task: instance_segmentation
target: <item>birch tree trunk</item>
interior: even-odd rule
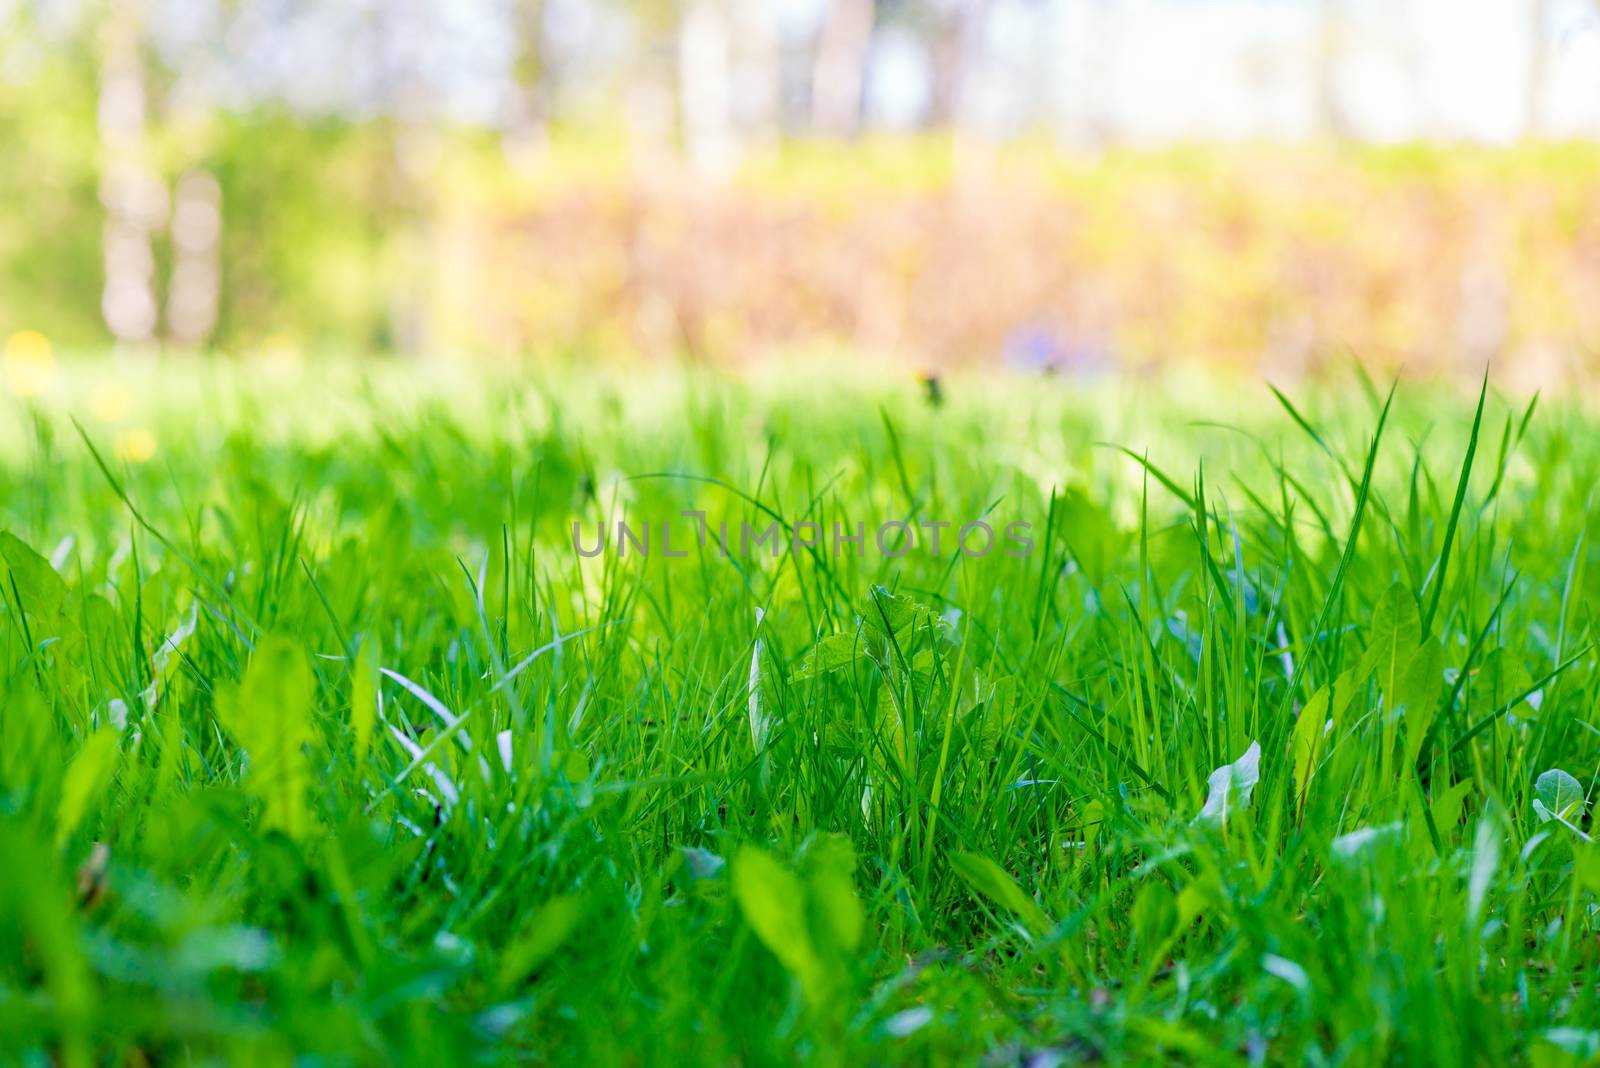
[[[145,11],[140,0],[116,0],[108,4],[101,24],[98,114],[101,160],[100,198],[104,209],[102,315],[109,330],[120,346],[142,347],[154,340],[158,319],[152,233],[162,225],[166,212],[166,193],[149,166],[145,133],[148,107],[143,49]]]
[[[836,136],[852,136],[858,131],[866,66],[876,14],[876,0],[832,0],[817,49],[811,90],[813,127],[819,132]]]
[[[191,348],[203,346],[209,339],[217,321],[220,281],[220,251],[222,231],[221,190],[214,176],[204,169],[197,168],[186,172],[176,183],[170,231],[174,260],[166,306],[166,322],[169,335],[175,344]]]
[[[1340,82],[1344,29],[1344,14],[1342,0],[1319,0],[1318,36],[1315,42],[1314,64],[1315,88],[1319,122],[1324,133],[1336,138],[1346,138],[1349,133],[1349,125],[1342,101]]]
[[[545,0],[518,0],[514,9],[516,23],[517,49],[512,93],[503,122],[502,144],[513,161],[530,161],[537,158],[546,143],[551,94],[545,40]]]
[[[737,157],[737,142],[733,126],[732,61],[728,16],[720,0],[687,0],[678,27],[678,94],[684,144],[691,166],[702,175],[721,176],[731,169]]]
[[[1523,133],[1525,137],[1536,138],[1544,133],[1544,99],[1546,92],[1549,63],[1549,0],[1529,0],[1529,43],[1528,72],[1525,88]]]

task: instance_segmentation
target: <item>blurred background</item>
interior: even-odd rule
[[[0,0],[0,326],[8,388],[26,396],[64,355],[232,358],[684,359],[725,365],[846,353],[931,370],[976,364],[1089,375],[1193,362],[1292,377],[1356,357],[1372,368],[1474,374],[1490,359],[1509,379],[1584,383],[1600,353],[1600,0],[75,0]]]

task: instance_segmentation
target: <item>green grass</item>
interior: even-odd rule
[[[440,372],[171,369],[135,388],[125,415],[104,397],[113,369],[85,367],[41,403],[6,399],[0,446],[0,920],[0,1062],[29,1064],[890,1063],[1580,1064],[1600,1053],[1600,853],[1587,837],[1600,756],[1594,623],[1600,422],[1572,402],[1470,395],[1403,385],[1392,402],[1360,377],[1274,395],[1264,386],[1171,378],[1164,384],[953,380],[933,407],[916,384],[831,373],[742,381],[671,371],[452,379]],[[865,552],[729,553],[696,544],[681,510],[705,510],[711,524],[867,523]],[[1032,523],[1032,554],[878,553],[869,528],[887,519],[972,521]],[[672,520],[678,558],[578,557],[571,522]]]

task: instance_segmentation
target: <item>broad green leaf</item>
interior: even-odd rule
[[[58,1020],[89,1020],[98,1007],[99,985],[86,958],[87,932],[74,913],[72,893],[52,859],[47,857],[47,844],[34,838],[24,821],[0,818],[0,937],[5,939],[8,972],[21,971],[19,950],[26,945],[30,985],[49,1006],[49,1015]],[[41,1062],[70,1068],[98,1063],[89,1056],[90,1039],[79,1028],[67,1027],[60,1032],[60,1046]],[[8,1009],[5,1061],[26,1064],[14,1042],[18,1022],[28,1027],[29,1015]],[[8,991],[6,1000],[14,1002],[17,996]]]
[[[591,769],[587,753],[581,749],[573,748],[558,754],[557,758],[559,766],[566,777],[573,782],[582,782],[590,777]]]
[[[1176,902],[1178,922],[1179,927],[1187,927],[1211,909],[1214,903],[1213,895],[1209,894],[1200,882],[1191,882],[1178,894]]]
[[[1525,665],[1502,648],[1496,648],[1485,656],[1481,667],[1472,681],[1472,697],[1481,714],[1496,712],[1529,690],[1534,682]],[[1510,709],[1511,713],[1525,719],[1533,719],[1537,713],[1525,697]]]
[[[1329,707],[1329,714],[1336,733],[1344,722],[1344,718],[1357,692],[1358,687],[1368,678],[1357,665],[1340,674],[1332,683]]]
[[[109,785],[116,769],[120,752],[120,732],[111,726],[103,726],[90,735],[67,769],[62,781],[62,790],[57,809],[56,844],[61,847],[77,828],[92,803]]]
[[[1396,813],[1400,827],[1399,842],[1407,855],[1407,862],[1415,868],[1419,869],[1427,865],[1434,852],[1434,834],[1429,832],[1427,827],[1431,812],[1427,796],[1422,788],[1414,787],[1403,791],[1403,814]],[[1406,833],[1406,828],[1411,828],[1414,833]],[[1443,843],[1441,834],[1441,849]]]
[[[62,752],[62,742],[56,718],[40,691],[32,673],[25,673],[13,680],[13,688],[0,699],[0,793],[6,793],[47,781],[69,762]]]
[[[1431,809],[1435,825],[1441,835],[1458,825],[1463,808],[1463,804],[1473,785],[1473,780],[1469,778],[1444,787],[1434,786]]]
[[[184,760],[185,739],[179,702],[167,702],[158,711],[158,734],[160,741],[160,754],[156,769],[155,790],[157,794],[163,793],[171,787],[177,779]]]
[[[983,856],[968,852],[952,853],[951,863],[954,870],[971,888],[993,903],[1018,916],[1030,932],[1036,935],[1045,933],[1052,925],[1045,912],[998,864]]]
[[[1394,694],[1399,680],[1421,640],[1421,623],[1415,599],[1403,584],[1396,582],[1387,589],[1375,606],[1369,628],[1368,645],[1362,663],[1364,673],[1376,673],[1381,688],[1387,693]]]
[[[1096,798],[1087,803],[1083,808],[1080,814],[1081,831],[1085,841],[1091,843],[1099,838],[1107,821],[1107,812],[1105,804]]]
[[[840,834],[813,834],[800,849],[798,874],[766,852],[754,846],[743,847],[734,857],[730,868],[733,893],[747,922],[769,949],[802,986],[811,1002],[818,1003],[831,998],[861,941],[866,919],[852,883],[856,857],[850,841]]]
[[[305,652],[285,638],[267,637],[258,644],[241,683],[219,691],[217,705],[220,720],[249,756],[244,784],[263,804],[262,827],[281,830],[291,838],[302,839],[310,828],[311,816],[307,795],[312,779],[308,748],[314,737],[311,717],[314,694],[314,678]]]
[[[62,639],[60,649],[64,655],[57,657],[56,662],[62,672],[63,685],[69,688],[86,685],[97,662],[110,668],[114,672],[123,661],[122,653],[125,643],[115,611],[103,596],[78,590],[70,593],[62,605],[58,631]]]
[[[850,720],[837,718],[830,718],[821,724],[818,740],[834,756],[852,757],[861,752],[864,746],[870,744],[866,737],[867,727]]]
[[[837,633],[823,636],[808,653],[793,676],[795,680],[812,678],[851,666],[864,656],[866,651],[860,638],[854,633]]]
[[[770,854],[755,846],[743,846],[733,858],[731,872],[733,894],[747,923],[785,968],[809,988],[821,975],[821,963],[811,942],[806,916],[805,888],[798,876]]]
[[[1303,808],[1308,792],[1310,782],[1325,746],[1325,740],[1330,723],[1328,716],[1330,693],[1327,687],[1322,687],[1308,700],[1297,718],[1292,738],[1295,789],[1297,811]]]
[[[1577,852],[1574,865],[1574,879],[1580,887],[1600,896],[1600,843],[1590,842],[1582,845]]]
[[[911,629],[921,615],[929,611],[911,596],[892,593],[883,586],[872,586],[861,612],[863,622],[867,628],[880,635],[891,631],[898,637]]]
[[[1431,715],[1437,706],[1443,681],[1443,651],[1437,640],[1429,640],[1421,643],[1413,649],[1396,684],[1394,695],[1394,706]]]
[[[1574,825],[1584,817],[1585,797],[1581,786],[1574,777],[1560,769],[1549,769],[1536,778],[1534,807],[1543,822],[1554,819]]]
[[[1399,582],[1394,582],[1373,607],[1373,615],[1366,639],[1366,669],[1378,672],[1379,680],[1396,678],[1422,640],[1422,620],[1416,609],[1416,598]]]
[[[1087,579],[1095,586],[1102,586],[1124,550],[1125,542],[1111,516],[1078,487],[1066,489],[1058,501],[1058,533],[1065,541],[1074,560]]]
[[[0,532],[0,558],[4,563],[6,574],[0,578],[14,585],[16,594],[21,597],[23,610],[30,615],[43,619],[53,618],[59,615],[68,593],[66,585],[47,560],[9,532]],[[36,640],[43,637],[35,633]]]
[[[1418,646],[1406,668],[1395,697],[1395,707],[1404,709],[1407,767],[1415,765],[1428,730],[1438,710],[1443,679],[1443,649],[1436,640],[1429,640]]]
[[[1393,749],[1403,713],[1405,766],[1414,765],[1437,709],[1443,669],[1443,651],[1436,640],[1423,641],[1416,601],[1404,584],[1396,582],[1388,588],[1375,607],[1369,630],[1369,643],[1361,662],[1362,673],[1374,675],[1384,699],[1383,751],[1386,760]]]
[[[1135,938],[1141,950],[1148,954],[1155,954],[1173,934],[1178,923],[1179,915],[1176,894],[1159,878],[1150,878],[1134,900],[1131,917]]]
[[[882,586],[873,586],[860,612],[862,625],[865,632],[867,651],[881,660],[888,655],[891,633],[895,644],[905,656],[912,656],[921,636],[935,629],[938,624],[938,616],[931,608],[907,595],[891,593]]]
[[[584,901],[578,896],[562,895],[551,899],[540,906],[528,920],[521,931],[501,954],[497,983],[504,989],[524,980],[549,958],[570,936],[579,924],[584,912]]]
[[[837,959],[851,956],[859,946],[865,924],[864,912],[855,892],[853,874],[856,864],[854,849],[849,839],[841,834],[817,834],[808,840],[801,853],[801,871],[806,883],[809,923],[816,945],[823,954]]]

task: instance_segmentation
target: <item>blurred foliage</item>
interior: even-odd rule
[[[153,128],[148,165],[169,190],[182,172],[199,167],[216,176],[222,199],[219,312],[209,346],[236,355],[274,348],[511,354],[533,351],[645,352],[726,363],[819,345],[847,345],[929,366],[995,362],[1089,370],[1190,358],[1280,373],[1312,369],[1354,352],[1374,366],[1440,370],[1497,359],[1544,371],[1583,366],[1600,333],[1600,146],[1204,148],[1069,154],[1039,142],[993,148],[943,136],[784,144],[751,156],[727,179],[699,177],[670,152],[647,152],[614,130],[553,128],[548,142],[513,149],[486,131],[339,118],[310,119],[283,108],[207,112]],[[86,58],[65,48],[0,97],[0,136],[27,148],[26,165],[0,168],[0,197],[12,222],[0,233],[0,331],[40,330],[60,349],[101,347],[111,339],[101,319],[102,160]],[[155,232],[156,288],[170,284],[171,237]]]

